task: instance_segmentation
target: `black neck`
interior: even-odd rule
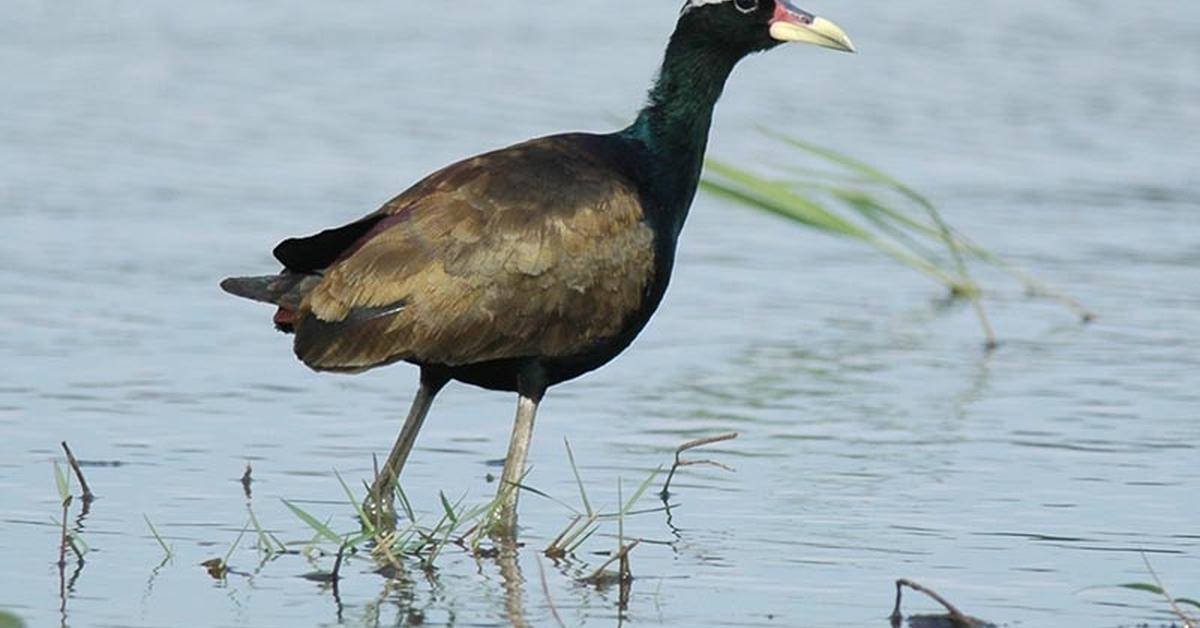
[[[633,124],[622,133],[643,143],[650,154],[651,165],[647,183],[650,194],[662,205],[659,209],[670,215],[664,217],[677,234],[685,219],[699,183],[714,108],[735,65],[745,54],[741,52],[714,46],[690,35],[684,30],[677,30],[671,38],[659,76],[649,96],[649,101]]]

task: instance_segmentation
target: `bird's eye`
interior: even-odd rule
[[[734,0],[735,7],[743,14],[748,14],[756,11],[759,7],[759,0]]]

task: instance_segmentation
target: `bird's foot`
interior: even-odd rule
[[[510,541],[516,539],[518,527],[517,508],[518,485],[511,483],[500,488],[496,497],[497,502],[496,507],[492,509],[490,519],[486,522],[488,535],[499,541]]]
[[[364,530],[373,530],[377,532],[385,532],[395,530],[397,518],[394,506],[394,492],[390,485],[377,483],[371,487],[367,497],[363,502],[361,509],[363,521],[361,522]]]

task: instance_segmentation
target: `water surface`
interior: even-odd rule
[[[1200,288],[1200,10],[1194,2],[939,2],[829,3],[808,7],[837,19],[861,47],[859,56],[796,48],[750,59],[736,73],[716,117],[712,153],[767,169],[798,157],[756,130],[769,124],[873,162],[929,193],[958,228],[1079,297],[1102,316],[1088,328],[999,275],[982,273],[1003,349],[986,356],[970,308],[944,302],[941,288],[872,252],[701,196],[683,237],[677,273],[661,311],[633,348],[607,368],[551,391],[538,422],[529,483],[568,501],[576,492],[561,440],[570,437],[593,500],[612,508],[621,477],[629,490],[686,439],[733,430],[742,438],[706,451],[738,472],[688,468],[678,480],[675,511],[630,519],[626,533],[651,540],[637,549],[627,624],[885,626],[895,577],[911,577],[940,591],[969,613],[1011,626],[1168,624],[1159,599],[1089,586],[1146,580],[1142,550],[1178,595],[1199,596]],[[354,527],[332,469],[357,482],[390,446],[415,386],[415,369],[401,365],[350,379],[310,373],[292,359],[288,339],[270,331],[270,311],[220,294],[221,276],[274,269],[268,250],[279,239],[357,218],[432,169],[466,155],[563,129],[609,130],[631,117],[648,85],[678,7],[672,2],[497,3],[473,6],[368,1],[308,6],[277,2],[51,4],[18,0],[0,23],[0,227],[0,435],[0,604],[39,626],[304,625],[496,625],[552,623],[535,556],[569,518],[561,505],[528,497],[521,503],[526,547],[516,565],[447,552],[435,577],[385,581],[362,560],[349,563],[339,598],[298,577],[315,566],[289,555],[262,565],[248,543],[230,561],[249,575],[214,583],[197,563],[223,554],[247,520],[240,478],[247,460],[254,466],[253,508],[264,524],[289,541],[311,534],[279,501],[293,498],[342,529]],[[438,491],[485,501],[511,425],[512,397],[453,385],[439,398],[404,477],[419,507],[436,512]],[[63,438],[72,442],[99,497],[80,526],[92,550],[82,568],[68,564],[62,610],[52,461]],[[550,597],[568,625],[618,624],[617,594],[571,583],[597,556],[557,566],[543,560]],[[142,514],[161,528],[178,555],[165,566]],[[616,539],[596,537],[587,552],[608,550]]]

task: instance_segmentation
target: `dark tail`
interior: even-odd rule
[[[256,277],[233,277],[223,280],[220,285],[222,289],[229,293],[239,297],[270,304],[293,310],[297,308],[304,297],[320,280],[320,276],[286,271],[282,274]]]

